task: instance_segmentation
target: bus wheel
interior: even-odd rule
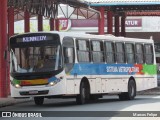
[[[89,90],[89,86],[87,82],[82,82],[80,86],[80,93],[81,94],[77,95],[76,100],[77,104],[85,104],[89,99],[90,94]]]
[[[128,92],[119,94],[119,99],[122,100],[133,100],[135,98],[136,94],[136,85],[134,80],[129,80],[128,87]]]
[[[44,99],[44,97],[34,97],[34,101],[36,105],[43,105]]]
[[[135,98],[136,94],[136,85],[134,80],[130,80],[128,84],[128,89],[127,96],[126,96],[128,100],[133,100]]]

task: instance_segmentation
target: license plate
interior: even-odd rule
[[[38,91],[36,90],[31,90],[33,91],[29,91],[29,94],[38,94]]]

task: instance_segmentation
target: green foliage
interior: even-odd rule
[[[15,33],[24,33],[24,21],[19,21],[15,23]],[[37,20],[30,20],[30,32],[37,32],[38,31],[38,27]],[[50,31],[50,29],[49,20],[43,20],[43,31]]]
[[[43,31],[50,31],[50,26],[48,21],[46,21],[45,23],[44,21],[43,27]]]
[[[30,24],[30,32],[36,32],[37,30],[36,24],[35,23],[31,21]]]

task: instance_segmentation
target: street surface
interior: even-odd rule
[[[44,105],[40,106],[36,106],[33,101],[22,103],[17,104],[12,106],[8,106],[6,107],[0,108],[0,111],[4,112],[7,111],[14,111],[23,112],[27,111],[34,112],[38,112],[46,111],[54,113],[54,112],[61,111],[72,111],[69,113],[75,113],[75,111],[80,111],[84,112],[85,111],[97,111],[95,112],[102,111],[106,111],[106,113],[112,111],[117,111],[115,112],[124,111],[126,112],[126,117],[125,115],[122,117],[106,117],[108,116],[102,117],[63,117],[63,115],[63,114],[67,114],[65,112],[61,112],[62,115],[58,115],[62,117],[43,117],[43,115],[42,118],[21,118],[17,117],[13,118],[0,118],[6,120],[13,120],[11,119],[18,120],[24,119],[29,120],[33,119],[36,120],[83,120],[81,119],[86,120],[160,120],[160,117],[140,117],[136,115],[140,115],[143,116],[144,114],[139,113],[142,112],[140,111],[147,113],[148,115],[148,112],[144,112],[147,111],[149,111],[149,114],[151,116],[156,116],[156,112],[158,112],[160,116],[160,97],[158,94],[157,96],[153,95],[153,96],[146,95],[144,96],[138,96],[134,99],[136,100],[128,101],[120,101],[118,98],[118,96],[106,96],[101,99],[100,99],[97,101],[93,101],[87,104],[83,105],[77,105],[75,101],[75,99],[45,99]],[[136,111],[133,113],[136,117],[127,116],[128,113],[125,111]],[[79,114],[83,114],[81,112]],[[154,111],[153,113],[151,112]]]

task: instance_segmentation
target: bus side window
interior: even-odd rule
[[[80,39],[76,41],[77,53],[78,61],[81,62],[90,62],[90,52],[89,41],[87,40]]]
[[[116,49],[116,57],[117,63],[125,63],[125,59],[124,48],[124,44],[120,42],[116,42],[118,43],[115,43]]]
[[[64,37],[63,42],[63,51],[65,68],[66,73],[68,73],[73,67],[75,60],[74,44],[74,42],[73,38],[69,37]]]
[[[105,42],[105,46],[104,44],[105,47],[106,59],[107,64],[108,63],[115,63],[115,53],[114,49],[115,51],[114,44],[113,42]]]
[[[136,44],[136,48],[135,46],[136,50],[136,62],[141,64],[144,63],[144,59],[143,48],[143,44]]]
[[[153,62],[153,48],[151,44],[145,44],[144,47],[145,54],[144,55],[146,64],[152,64]]]
[[[104,57],[103,46],[103,42],[102,41],[98,41],[94,40],[92,41],[91,42],[92,54],[92,58],[93,62],[98,62],[96,63],[104,62]]]
[[[126,55],[127,63],[135,63],[135,59],[134,48],[134,44],[128,43],[125,44],[125,49]]]

